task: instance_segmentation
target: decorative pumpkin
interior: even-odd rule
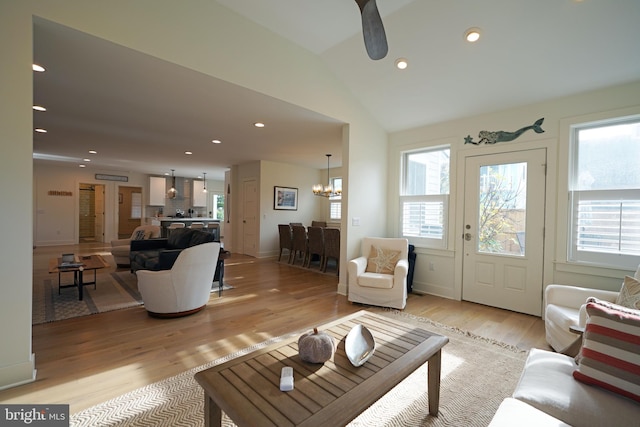
[[[301,359],[306,362],[313,363],[324,363],[332,357],[335,351],[335,343],[333,337],[324,332],[318,332],[318,328],[314,328],[312,332],[309,332],[301,336],[298,341],[299,354]]]

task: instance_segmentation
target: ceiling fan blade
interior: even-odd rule
[[[355,0],[359,7],[361,12],[363,33],[366,50],[370,58],[374,60],[378,60],[384,58],[388,52],[388,47],[385,30],[377,7],[376,0]]]

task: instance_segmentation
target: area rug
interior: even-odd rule
[[[483,338],[418,317],[395,311],[370,310],[372,311],[410,323],[418,323],[427,330],[448,336],[450,341],[443,349],[440,412],[436,418],[428,414],[428,398],[426,390],[427,364],[421,367],[350,423],[350,427],[393,426],[485,426],[489,424],[501,401],[512,394],[524,364],[526,352],[502,343]],[[196,372],[209,368],[286,338],[286,336],[261,343],[158,382],[146,386],[77,413],[71,415],[71,426],[202,426],[204,393],[193,377]],[[230,419],[223,414],[223,426],[230,427],[234,425]]]
[[[57,276],[43,280],[41,284],[34,284],[33,297],[32,320],[33,325],[100,313],[138,306],[144,304],[137,287],[137,277],[128,270],[113,272],[109,274],[99,274],[97,286],[89,285],[84,287],[82,302],[78,298],[78,291],[76,287],[64,288],[58,292]],[[62,283],[73,279],[70,273],[62,276]],[[218,282],[214,282],[211,293],[218,292]],[[222,291],[234,288],[225,284]],[[90,274],[87,280],[93,280],[93,274]]]

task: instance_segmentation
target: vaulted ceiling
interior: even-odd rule
[[[216,0],[220,4],[319,56],[388,133],[482,113],[505,109],[640,79],[640,57],[636,40],[640,40],[640,2],[636,0],[533,0],[376,0],[388,35],[389,53],[383,60],[371,61],[366,54],[361,31],[360,12],[354,0]],[[333,153],[332,165],[340,165],[340,125],[339,121],[50,22],[36,19],[34,37],[34,60],[47,65],[48,72],[34,75],[34,101],[47,106],[47,113],[34,113],[34,125],[49,129],[48,134],[34,136],[34,159],[61,161],[73,166],[83,162],[89,148],[100,153],[90,159],[93,168],[160,174],[174,168],[179,176],[197,176],[207,171],[208,177],[221,179],[223,171],[234,164],[263,159],[323,168],[326,164],[325,153]],[[472,44],[463,40],[464,31],[471,27],[481,28],[481,40]],[[395,69],[394,61],[403,56],[410,64],[406,70]],[[261,130],[251,125],[260,120],[268,125]],[[211,144],[213,138],[222,140],[222,144]],[[193,156],[184,155],[185,150],[193,151]]]

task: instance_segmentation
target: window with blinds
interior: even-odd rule
[[[640,171],[637,164],[640,160],[640,118],[636,117],[574,126],[572,133],[571,179],[569,192],[570,202],[570,231],[569,260],[574,261],[635,270],[640,260]]]
[[[409,152],[403,153],[403,175],[402,179],[403,185],[400,198],[401,218],[401,234],[414,244],[427,247],[442,248],[446,247],[446,224],[449,194],[449,166],[450,152],[449,147]]]

